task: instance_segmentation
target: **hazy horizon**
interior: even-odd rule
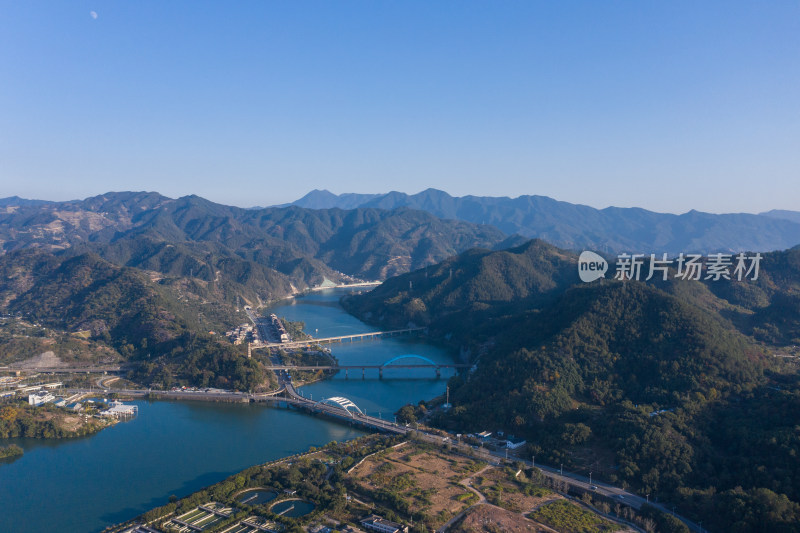
[[[556,201],[585,206],[600,210],[608,208],[643,208],[637,205],[626,206],[620,205],[614,205],[600,206],[566,200],[533,193],[514,196],[469,195],[457,196],[452,194],[448,191],[432,187],[427,189],[411,192],[393,190],[374,193],[363,193],[350,191],[334,192],[327,189],[313,189],[289,201],[271,204],[242,204],[228,203],[191,192],[184,194],[172,195],[156,190],[135,190],[131,189],[100,192],[81,197],[69,197],[62,199],[57,199],[41,197],[27,197],[16,194],[5,195],[0,192],[0,200],[17,196],[25,200],[38,200],[54,202],[63,202],[80,201],[90,198],[107,194],[127,192],[157,193],[169,198],[176,199],[188,196],[198,196],[218,204],[248,209],[255,208],[264,208],[288,205],[315,191],[326,191],[335,195],[350,194],[373,194],[382,195],[397,192],[412,196],[430,189],[438,190],[457,198],[467,196],[501,198],[509,198],[513,199],[525,196],[545,196]],[[759,214],[771,211],[781,211],[800,212],[798,209],[791,209],[775,208],[758,211],[737,211],[715,212],[692,208],[688,210],[679,212],[648,209],[647,210],[659,213],[680,215],[692,211],[698,211],[713,214]]]

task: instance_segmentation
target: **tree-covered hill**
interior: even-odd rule
[[[498,251],[473,249],[426,268],[389,279],[364,297],[350,299],[344,302],[352,311],[373,321],[392,326],[403,326],[409,322],[439,328],[446,327],[453,315],[457,315],[458,320],[481,320],[485,318],[480,312],[493,307],[504,308],[509,304],[525,301],[528,307],[540,304],[577,281],[576,256],[541,241],[535,240],[514,248]]]
[[[410,322],[427,325],[432,336],[453,344],[478,364],[474,371],[450,380],[451,412],[434,416],[434,423],[462,431],[502,430],[527,439],[538,460],[583,471],[677,503],[714,531],[783,531],[800,516],[800,466],[794,458],[800,450],[800,433],[797,429],[800,388],[796,359],[777,356],[795,354],[800,313],[797,303],[800,274],[800,249],[764,254],[758,281],[688,281],[672,279],[653,283],[607,280],[586,284],[577,280],[577,256],[534,240],[522,247],[496,252],[472,250],[434,266],[390,279],[373,291],[346,299],[347,308],[374,323],[400,325]],[[719,514],[721,506],[736,501],[758,506],[760,519],[745,513]],[[760,520],[766,520],[766,529],[758,529]]]
[[[89,341],[112,348],[120,360],[133,365],[139,378],[146,383],[154,382],[166,386],[179,382],[203,385],[226,385],[244,389],[254,388],[264,381],[265,375],[255,362],[246,359],[244,352],[208,331],[218,330],[231,320],[228,307],[212,300],[205,300],[191,292],[192,286],[154,281],[142,271],[128,267],[119,267],[93,254],[68,256],[39,251],[25,250],[0,256],[0,313],[20,317],[58,331],[80,334]]]

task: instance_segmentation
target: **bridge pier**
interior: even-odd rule
[[[441,367],[436,367],[436,375],[437,379],[441,378]]]
[[[379,379],[383,379],[383,367],[379,367]]]
[[[365,369],[366,368],[362,367],[362,380],[365,380]]]
[[[345,378],[346,380],[349,379],[348,375],[348,371],[350,370],[346,369],[345,370]]]

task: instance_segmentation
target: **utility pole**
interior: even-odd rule
[[[560,475],[563,476],[563,463],[561,463],[560,466]]]
[[[590,470],[589,475],[589,483],[591,486],[592,482],[592,473]]]

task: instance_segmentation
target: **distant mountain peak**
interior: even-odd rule
[[[37,206],[46,205],[54,202],[44,200],[32,199],[26,199],[15,195],[16,196],[12,196],[4,198],[0,198],[0,207],[30,206]]]
[[[765,212],[759,213],[759,215],[777,219],[788,220],[793,222],[800,223],[800,211],[784,210],[775,209]]]
[[[289,204],[305,208],[316,209],[328,209],[332,208],[351,209],[359,207],[373,199],[381,195],[366,194],[346,193],[337,195],[325,189],[314,189],[298,200]]]

